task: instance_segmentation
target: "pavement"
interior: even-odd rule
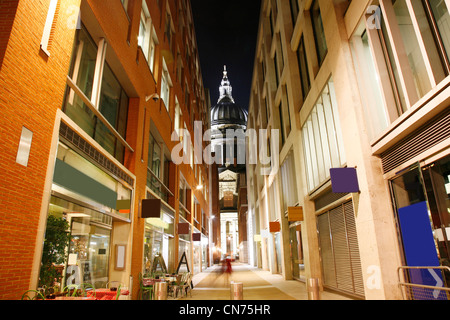
[[[245,264],[233,263],[232,268],[233,272],[229,275],[221,272],[221,267],[216,265],[209,268],[203,272],[198,274],[193,277],[193,281],[194,289],[188,292],[187,296],[177,298],[177,300],[230,300],[230,285],[231,281],[243,283],[243,300],[308,300],[308,294],[305,283],[297,280],[285,280],[281,275],[272,273]],[[332,292],[322,291],[320,294],[320,300],[352,300],[352,299]]]

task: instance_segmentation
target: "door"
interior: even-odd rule
[[[448,247],[446,222],[448,223],[448,196],[445,192],[445,180],[448,184],[448,173],[445,178],[445,161],[422,167],[418,165],[411,168],[400,176],[392,180],[391,185],[397,214],[399,233],[403,247],[404,259],[407,266],[412,267],[436,267],[448,263]],[[442,274],[436,273],[436,269],[422,269],[409,271],[410,282],[414,284],[433,286],[443,286],[445,279]],[[442,299],[446,297],[443,292],[434,299]],[[446,213],[442,210],[446,204]],[[418,291],[415,297],[419,298]]]

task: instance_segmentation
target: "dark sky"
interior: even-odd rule
[[[212,107],[216,104],[219,97],[219,88],[223,73],[223,66],[227,65],[228,76],[233,88],[233,97],[237,105],[248,108],[255,54],[255,49],[258,29],[261,0],[191,0],[195,28],[204,85],[210,90]]]

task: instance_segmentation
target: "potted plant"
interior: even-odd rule
[[[69,244],[70,239],[69,224],[63,217],[57,217],[53,215],[49,215],[47,221],[42,257],[39,281],[39,287],[44,288],[54,288],[56,283],[61,283],[62,273],[59,266],[64,264],[66,259],[65,251]]]

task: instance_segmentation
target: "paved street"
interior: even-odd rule
[[[287,281],[280,275],[274,275],[269,272],[246,265],[237,263],[233,265],[233,271],[228,280],[226,274],[222,274],[220,266],[214,266],[195,276],[193,280],[194,288],[192,291],[192,298],[188,292],[187,297],[179,298],[179,300],[230,300],[230,281],[238,282],[242,282],[244,290],[243,295],[244,300],[308,300],[308,297],[305,283],[295,280]],[[321,300],[350,300],[349,298],[336,294],[328,292],[321,292]]]

